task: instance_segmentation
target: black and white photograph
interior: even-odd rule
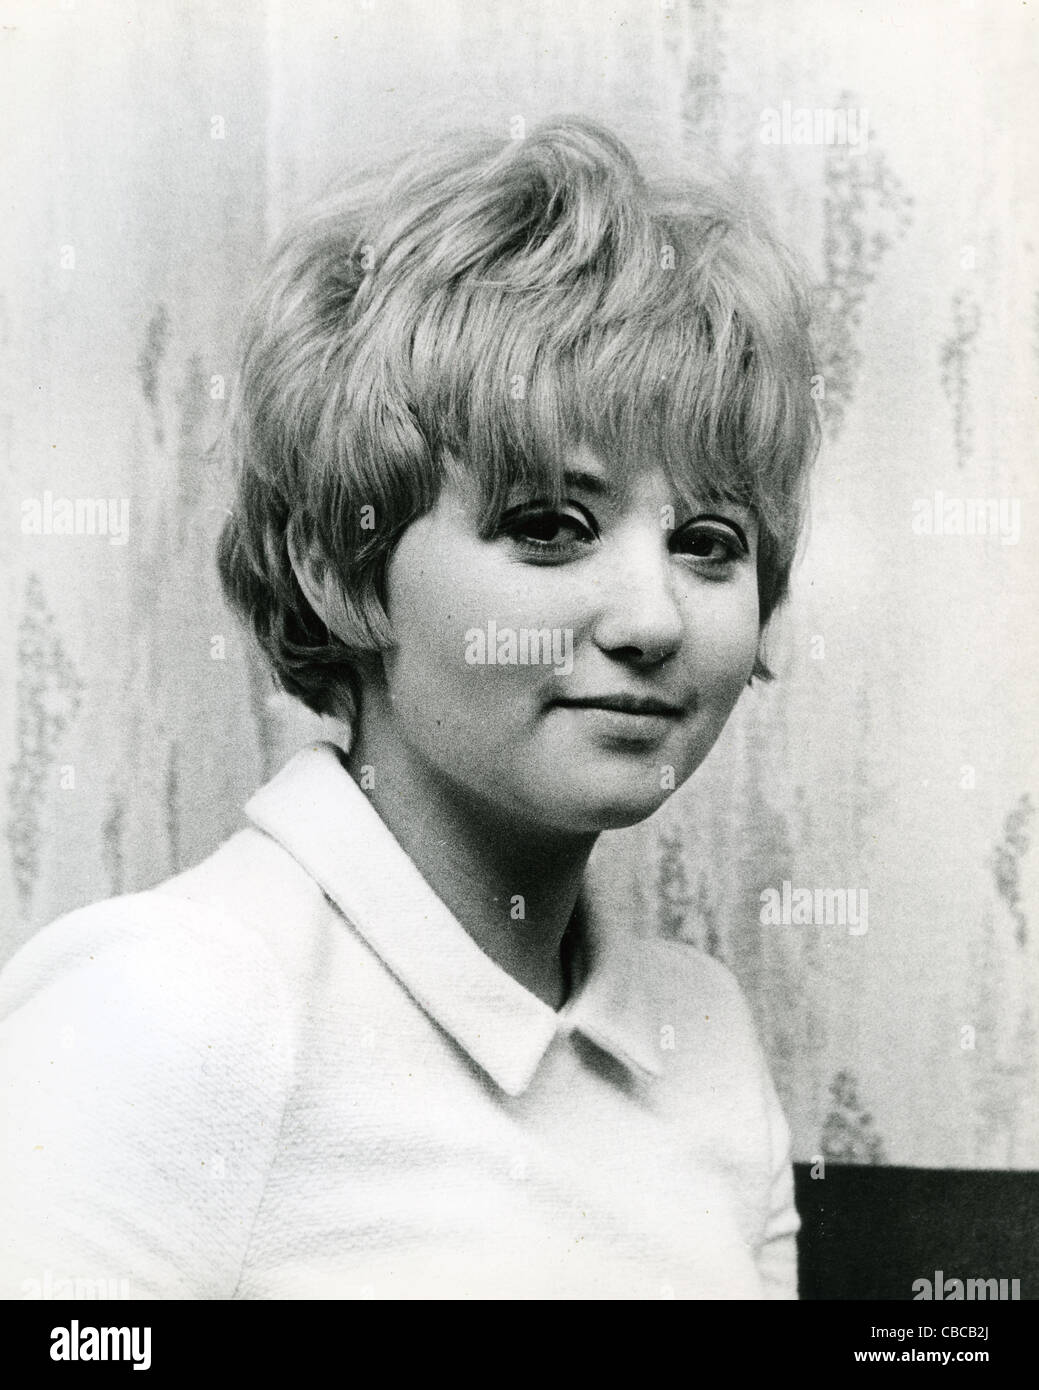
[[[0,0],[4,160],[0,314],[4,496],[0,690],[0,1299],[49,1306],[39,1364],[114,1360],[162,1373],[145,1304],[188,1304],[437,1301],[840,1303],[864,1310],[830,1362],[1000,1362],[995,1306],[1039,1299],[1039,1047],[1037,661],[1039,455],[1039,17],[1034,6],[981,0]]]

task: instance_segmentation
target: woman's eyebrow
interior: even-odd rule
[[[755,515],[754,510],[745,502],[732,497],[720,497],[716,495],[687,498],[684,505],[688,506],[690,516],[707,518],[712,517],[717,520],[729,520],[725,513],[733,513],[751,520]]]
[[[612,490],[609,481],[601,475],[584,470],[574,469],[566,469],[563,475],[564,484],[569,488],[577,490],[584,490],[599,496],[605,496]]]
[[[561,476],[561,483],[564,491],[585,491],[599,497],[606,497],[614,491],[609,479],[600,474],[577,468],[564,470]],[[510,496],[526,492],[519,483],[510,490]]]

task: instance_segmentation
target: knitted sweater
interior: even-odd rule
[[[483,953],[433,892],[326,743],[302,751],[246,807],[250,822],[203,863],[154,889],[79,909],[39,932],[0,974],[0,1081],[6,1118],[0,1185],[0,1297],[50,1296],[44,1290],[151,1298],[796,1298],[795,1230],[788,1134],[743,998],[728,970],[687,944],[616,934],[588,914],[575,989],[557,1013]]]

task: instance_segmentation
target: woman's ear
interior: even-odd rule
[[[296,579],[309,605],[331,633],[347,646],[356,642],[355,623],[345,601],[339,579],[326,559],[318,554],[314,546],[304,541],[297,521],[294,517],[289,524],[286,537],[289,560]]]
[[[755,662],[750,676],[747,683],[751,687],[755,680],[769,682],[774,679],[774,674],[766,661],[764,645],[765,631],[763,626],[759,632],[759,638],[755,656]]]
[[[308,605],[329,632],[349,653],[349,660],[360,668],[366,662],[377,661],[392,643],[389,633],[381,632],[379,624],[380,613],[370,614],[366,612],[362,602],[351,595],[335,565],[328,560],[314,543],[305,536],[305,530],[295,516],[290,520],[286,533],[287,552],[293,573]]]

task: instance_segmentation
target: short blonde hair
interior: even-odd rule
[[[762,628],[785,593],[803,515],[806,472],[819,444],[806,299],[793,260],[748,210],[718,187],[649,184],[625,146],[603,127],[580,117],[543,123],[523,140],[457,137],[358,178],[311,209],[280,243],[249,312],[226,438],[237,491],[218,546],[224,593],[251,625],[282,686],[318,713],[350,714],[357,699],[359,662],[393,642],[383,600],[387,561],[404,529],[433,505],[449,469],[462,467],[476,489],[489,535],[512,486],[529,483],[558,496],[566,452],[580,441],[633,467],[661,461],[681,497],[732,500],[752,509],[759,521],[758,585]],[[333,635],[307,602],[291,565],[290,543],[320,557],[341,584],[348,627]]]

